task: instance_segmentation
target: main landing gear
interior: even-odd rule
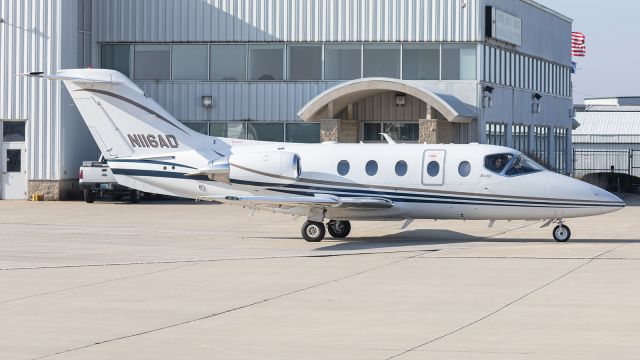
[[[351,228],[350,221],[341,221],[331,220],[326,225],[326,231],[325,226],[322,222],[311,221],[307,221],[302,225],[301,233],[304,239],[308,242],[319,242],[323,240],[327,230],[332,237],[340,239],[345,238],[349,235]]]

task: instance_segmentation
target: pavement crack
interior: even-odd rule
[[[60,293],[73,290],[95,286],[130,279],[147,276],[151,275],[175,270],[197,265],[199,263],[190,263],[183,265],[174,267],[150,272],[127,276],[86,284],[60,289],[30,295],[7,300],[1,301],[0,300],[0,304],[2,304],[28,299],[48,295]]]
[[[627,244],[622,244],[598,254],[595,256],[590,258],[585,262],[540,286],[511,301],[495,310],[475,320],[455,329],[437,337],[417,345],[385,359],[386,360],[394,359],[402,356],[445,338],[455,334],[480,322],[508,308],[535,293],[557,282],[584,267],[591,263],[600,257],[618,249]]]
[[[274,256],[248,257],[208,259],[194,259],[176,260],[137,262],[109,263],[99,264],[79,264],[63,265],[41,266],[28,267],[0,268],[0,271],[38,270],[45,269],[59,269],[72,268],[95,267],[124,266],[167,264],[192,263],[205,263],[210,262],[233,261],[260,260],[285,259],[302,258],[323,258],[349,256],[374,255],[387,254],[393,254],[414,253],[418,251],[426,253],[440,251],[439,249],[413,249],[411,250],[379,251],[375,251],[343,253],[306,254],[294,255],[278,255]]]
[[[189,324],[223,315],[273,301],[289,296],[320,287],[355,277],[378,270],[406,261],[416,258],[430,252],[418,250],[412,252],[417,254],[409,256],[364,270],[330,280],[318,283],[305,287],[294,290],[253,302],[222,311],[209,314],[200,317],[139,332],[96,342],[86,345],[73,348],[34,358],[33,360],[44,359],[104,344],[149,334]]]

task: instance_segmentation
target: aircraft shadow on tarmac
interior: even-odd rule
[[[337,239],[325,238],[321,244],[326,246],[317,247],[314,251],[330,251],[363,250],[389,248],[400,248],[404,247],[471,243],[475,242],[480,243],[519,243],[523,244],[530,243],[540,243],[557,244],[553,239],[537,238],[536,239],[526,238],[479,237],[449,230],[441,230],[420,229],[407,231],[376,237],[350,237],[346,239]],[[640,244],[640,239],[576,239],[571,241],[567,244],[578,244],[582,243],[591,244]]]

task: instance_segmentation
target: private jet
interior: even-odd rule
[[[266,142],[205,136],[192,130],[177,120],[124,75],[116,71],[103,69],[71,69],[49,75],[38,72],[19,75],[31,77],[63,81],[94,139],[120,184],[140,191],[238,205],[254,210],[267,210],[307,218],[301,230],[302,237],[309,242],[320,242],[328,231],[333,238],[347,238],[353,220],[403,221],[403,230],[415,219],[456,220],[489,220],[491,225],[498,220],[527,220],[544,221],[543,228],[557,223],[551,234],[557,242],[567,242],[572,234],[564,219],[611,213],[624,207],[625,203],[613,194],[584,182],[549,171],[519,151],[506,147],[476,144],[397,144],[386,135],[387,144],[344,144],[334,143],[306,144]]]

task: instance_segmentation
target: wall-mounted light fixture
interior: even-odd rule
[[[212,96],[208,95],[206,96],[202,96],[201,101],[202,99],[202,106],[206,108],[214,107],[213,106],[213,100]]]
[[[483,108],[491,108],[493,105],[492,98],[492,94],[495,89],[494,87],[490,86],[486,85],[488,86],[484,86],[483,91],[483,96],[482,100]]]
[[[396,102],[396,106],[401,107],[405,106],[406,102],[406,98],[405,94],[396,94],[396,99],[395,97]]]
[[[533,99],[532,108],[532,112],[535,114],[539,114],[541,111],[541,106],[540,101],[542,97],[542,95],[538,93],[534,93],[532,97]]]

